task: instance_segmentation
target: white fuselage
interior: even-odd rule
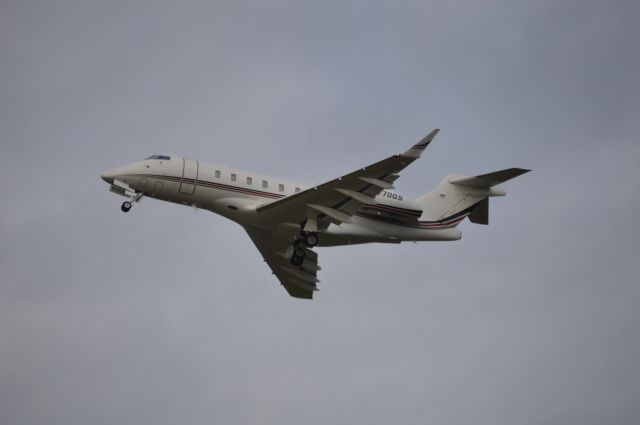
[[[272,224],[262,222],[256,208],[314,186],[275,177],[244,171],[226,166],[215,165],[182,157],[173,156],[168,159],[148,159],[116,168],[102,174],[102,178],[109,183],[120,182],[146,197],[192,206],[219,214],[242,225],[269,228],[276,234],[284,229],[272,228]],[[460,239],[462,233],[454,226],[410,225],[382,219],[384,214],[376,211],[412,211],[417,219],[422,210],[415,202],[395,192],[386,190],[381,192],[367,210],[355,215],[351,223],[331,224],[322,234],[319,245],[326,246],[373,242],[397,243],[403,241],[439,241]],[[418,220],[427,219],[420,216]]]

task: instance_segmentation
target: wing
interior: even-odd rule
[[[244,227],[255,245],[262,255],[265,261],[290,295],[295,298],[312,299],[313,292],[318,290],[316,285],[319,281],[317,278],[317,272],[320,268],[317,261],[317,253],[307,248],[301,248],[305,250],[305,257],[302,266],[298,267],[292,265],[289,260],[291,256],[292,244],[288,241],[279,239],[275,237],[272,231],[254,227]]]
[[[374,199],[383,189],[392,189],[394,181],[399,177],[398,173],[420,157],[423,150],[428,146],[439,130],[435,129],[403,154],[393,156],[333,180],[290,196],[262,206],[257,209],[262,219],[273,224],[291,224],[297,230],[305,222],[305,229],[312,231],[326,228],[332,222],[338,224],[351,221],[351,217],[363,206],[375,203]]]

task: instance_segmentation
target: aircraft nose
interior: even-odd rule
[[[115,174],[113,171],[109,170],[110,171],[106,171],[100,174],[100,177],[106,182],[110,184],[113,184]]]

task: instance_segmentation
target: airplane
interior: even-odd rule
[[[402,170],[418,159],[440,130],[435,129],[408,150],[319,185],[311,185],[177,156],[153,155],[143,160],[112,169],[101,174],[110,191],[129,198],[120,205],[123,212],[128,212],[143,196],[211,211],[236,222],[243,227],[280,283],[293,298],[312,299],[317,288],[319,265],[317,252],[312,248],[369,243],[400,243],[404,241],[453,241],[461,239],[461,231],[456,227],[466,218],[477,224],[489,224],[489,198],[507,194],[497,185],[531,170],[511,168],[475,176],[450,174],[434,189],[414,200],[393,190],[393,185]]]

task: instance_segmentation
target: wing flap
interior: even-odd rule
[[[292,266],[281,266],[280,269],[285,272],[309,283],[315,284],[321,282],[315,277],[315,273],[313,274],[307,273],[304,268],[296,268]]]
[[[290,296],[294,298],[303,299],[313,299],[314,290],[304,288],[294,283],[291,283],[284,281],[282,285]]]
[[[294,285],[300,288],[304,289],[308,291],[314,292],[318,291],[318,289],[316,285],[307,281],[293,277],[288,277],[283,279],[283,284],[285,284]]]

